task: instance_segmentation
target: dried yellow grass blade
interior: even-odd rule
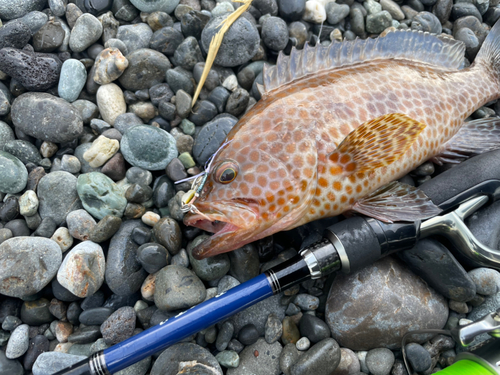
[[[242,14],[248,9],[252,1],[253,0],[234,0],[232,1],[242,3],[244,4],[228,16],[225,20],[221,22],[222,28],[218,32],[212,39],[209,48],[206,61],[203,72],[192,101],[192,107],[195,103],[203,86],[214,61],[223,39],[224,35],[229,29],[230,27],[239,17]]]

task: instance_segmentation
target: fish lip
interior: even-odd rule
[[[238,238],[246,238],[246,234],[251,233],[259,216],[256,205],[256,202],[252,202],[247,200],[242,204],[241,200],[233,200],[229,202],[219,202],[214,206],[226,207],[230,206],[237,211],[245,210],[251,212],[256,219],[249,222],[242,222],[237,225],[222,212],[211,204],[205,204],[197,206],[201,213],[188,213],[184,219],[184,223],[189,226],[194,226],[206,231],[214,233],[213,235],[195,247],[192,252],[195,259],[202,259],[238,248],[235,244],[239,244]],[[237,237],[231,241],[233,235]]]

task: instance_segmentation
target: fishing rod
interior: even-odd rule
[[[442,214],[422,222],[403,222],[387,224],[372,218],[356,216],[337,223],[326,229],[322,240],[302,250],[299,254],[256,277],[185,311],[116,345],[94,354],[89,358],[56,373],[55,375],[108,375],[121,370],[173,344],[221,321],[246,308],[289,287],[311,278],[317,279],[336,272],[354,272],[393,252],[412,248],[418,239],[437,234],[446,237],[460,253],[475,264],[500,269],[500,252],[481,244],[462,221],[479,208],[498,199],[500,195],[500,149],[474,157],[435,177],[419,187],[437,205],[443,210]]]

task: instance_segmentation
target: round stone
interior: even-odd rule
[[[367,350],[378,347],[399,348],[402,336],[409,330],[434,329],[441,329],[446,323],[448,316],[448,307],[443,297],[437,293],[400,263],[391,257],[387,257],[351,275],[339,275],[335,282],[335,287],[331,288],[326,305],[325,316],[333,336],[341,345],[354,350]]]
[[[210,156],[214,154],[220,146],[220,145],[224,140],[229,132],[236,123],[237,119],[231,116],[225,115],[220,115],[204,125],[196,137],[193,149],[193,155],[199,165],[204,165]]]
[[[148,48],[153,32],[147,24],[143,23],[138,23],[131,25],[124,25],[119,27],[116,37],[117,39],[122,41],[125,45],[127,50],[127,59],[129,54],[139,49]]]
[[[227,368],[237,368],[239,365],[239,355],[235,351],[229,350],[224,350],[216,355],[216,358],[221,365]]]
[[[243,327],[240,330],[238,334],[238,339],[242,344],[247,345],[251,345],[257,341],[260,335],[255,325],[251,324],[248,324]]]
[[[162,129],[147,125],[137,125],[127,130],[123,136],[121,143],[121,151],[125,159],[134,166],[149,170],[163,170],[173,159],[178,156],[175,139],[169,133]]]
[[[128,60],[124,57],[119,49],[115,48],[105,48],[97,57],[95,63],[95,73],[93,78],[95,82],[101,85],[108,84],[117,79],[121,76],[129,64]]]
[[[476,286],[477,293],[487,296],[493,295],[497,293],[500,289],[500,273],[496,270],[488,268],[477,268],[468,272],[468,274]]]
[[[104,280],[105,264],[105,259],[101,246],[90,241],[85,241],[74,247],[66,256],[59,269],[57,276],[59,283],[75,295],[82,298],[92,295],[100,288]]]
[[[127,58],[129,62],[129,66],[120,77],[119,80],[121,84],[125,89],[133,91],[144,89],[148,89],[164,81],[166,72],[171,66],[169,59],[161,53],[152,49],[146,48],[142,48],[128,54]]]
[[[127,203],[122,190],[107,176],[99,172],[93,172],[82,174],[78,177],[77,186],[78,195],[82,202],[83,206],[91,215],[100,220],[107,215],[111,215],[121,217]]]
[[[416,343],[410,343],[405,346],[406,353],[408,360],[411,364],[411,368],[416,372],[425,372],[431,367],[432,363],[432,359],[430,353],[426,350],[420,345]]]
[[[73,59],[69,59],[64,62],[62,66],[58,88],[58,93],[60,97],[66,100],[71,103],[77,100],[82,90],[85,85],[87,78],[87,72],[85,66],[79,60]]]
[[[193,372],[190,373],[213,374],[222,375],[223,373],[221,368],[215,357],[206,349],[198,345],[191,343],[180,343],[172,346],[163,351],[157,359],[151,370],[151,375],[176,375],[179,370],[179,364],[182,362],[191,361],[195,361],[199,364],[204,365],[213,370],[212,372],[205,371]]]
[[[7,345],[5,353],[6,357],[10,359],[15,359],[21,357],[28,350],[29,346],[29,325],[23,324],[19,326],[12,332]]]
[[[170,255],[166,249],[166,248],[159,244],[155,243],[147,243],[140,246],[137,250],[137,257],[142,266],[147,272],[151,274],[156,272],[164,267],[169,264]]]
[[[70,142],[80,137],[83,131],[83,122],[77,109],[65,100],[46,93],[28,92],[16,98],[12,106],[11,114],[14,125],[22,132],[41,140],[57,143],[65,143]]]
[[[51,218],[55,223],[59,225],[64,222],[68,213],[81,208],[81,203],[79,199],[76,187],[77,181],[76,177],[68,172],[60,171],[56,171],[48,174],[41,178],[38,185],[37,192],[39,203],[39,213],[42,219],[47,218]]]
[[[389,375],[391,369],[395,361],[395,357],[392,351],[386,348],[378,348],[369,350],[366,356],[366,365],[372,375]]]
[[[151,38],[149,46],[152,49],[162,53],[169,57],[173,56],[176,50],[179,46],[184,40],[184,37],[181,32],[180,32],[173,27],[163,27],[155,32]]]
[[[230,265],[229,258],[227,254],[221,254],[211,257],[200,260],[195,259],[192,255],[192,249],[208,238],[210,236],[204,235],[196,237],[192,242],[188,243],[187,251],[189,255],[190,261],[194,271],[202,280],[209,281],[219,279],[225,275],[230,269]]]
[[[85,13],[77,19],[75,24],[72,30],[69,42],[69,46],[73,52],[82,52],[99,40],[103,32],[103,27],[100,21],[93,15],[88,13]]]
[[[169,14],[173,12],[179,3],[179,0],[131,0],[131,2],[135,7],[143,12],[149,13],[159,11],[165,12],[165,13]]]
[[[16,157],[6,152],[0,151],[0,192],[5,193],[15,194],[22,191],[26,186],[28,178],[28,173],[24,164]]]
[[[122,307],[117,310],[102,324],[100,328],[104,341],[109,345],[113,345],[125,340],[133,335],[136,323],[136,314],[133,307],[125,306],[127,307]]]
[[[288,42],[289,35],[287,26],[285,21],[278,17],[269,17],[264,20],[262,27],[262,40],[267,47],[275,51],[279,51],[284,49]]]
[[[44,53],[52,52],[58,48],[63,44],[65,36],[65,32],[60,22],[56,22],[51,20],[42,26],[33,36],[33,47],[36,52],[46,52]]]
[[[411,30],[417,30],[427,32],[435,34],[440,34],[442,31],[442,26],[438,18],[432,13],[426,11],[422,11],[413,17],[411,24]]]
[[[206,290],[201,280],[189,269],[175,265],[168,265],[158,272],[155,283],[154,303],[160,309],[166,311],[171,311],[189,308],[205,300],[206,294]]]
[[[226,67],[234,67],[250,61],[254,57],[258,50],[260,39],[259,33],[256,26],[245,17],[239,17],[230,27],[224,37],[214,62],[215,64]],[[201,37],[201,44],[206,53],[208,52],[209,46],[213,36],[219,31],[221,22],[227,18],[229,14],[225,14],[211,19],[203,30]]]
[[[98,88],[96,98],[100,113],[104,121],[114,126],[116,118],[126,112],[126,105],[124,97],[123,92],[119,86],[113,83],[108,83],[110,84],[103,85]]]
[[[40,237],[15,237],[7,240],[0,244],[0,293],[19,298],[32,295],[38,292],[50,282],[57,272],[62,260],[62,253],[58,245],[52,240]]]

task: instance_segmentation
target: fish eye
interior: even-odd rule
[[[220,183],[223,184],[227,184],[233,181],[236,177],[238,173],[238,167],[235,163],[231,162],[223,162],[217,169],[215,175],[215,180]]]

